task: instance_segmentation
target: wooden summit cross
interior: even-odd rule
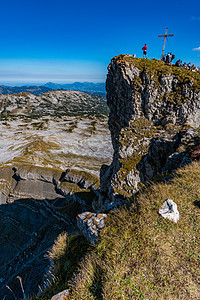
[[[167,35],[168,28],[166,28],[166,30],[165,35],[158,35],[158,37],[164,37],[163,50],[162,51],[161,60],[163,58],[165,46],[166,38],[170,36],[175,36],[172,34]]]

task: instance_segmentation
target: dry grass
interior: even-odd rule
[[[200,224],[200,163],[194,163],[178,171],[176,176],[171,183],[162,183],[151,186],[141,193],[137,199],[133,199],[133,203],[129,208],[123,209],[110,213],[106,227],[102,232],[100,241],[93,253],[89,254],[85,260],[80,266],[80,270],[71,283],[71,299],[180,299],[200,299],[199,284],[200,273],[199,264],[199,254],[200,242],[199,238]],[[173,199],[177,204],[180,215],[180,219],[177,224],[163,218],[157,212],[167,198]]]
[[[48,255],[49,259],[55,263],[65,254],[67,246],[67,233],[64,232],[59,235],[54,243],[53,247],[48,251]]]

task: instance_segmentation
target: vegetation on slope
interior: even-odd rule
[[[175,65],[170,66],[165,64],[163,61],[155,59],[149,59],[135,58],[132,56],[127,56],[122,54],[115,57],[116,60],[127,62],[131,65],[131,64],[138,68],[141,71],[147,70],[148,74],[153,76],[155,82],[156,81],[159,83],[160,76],[169,75],[173,75],[178,79],[179,83],[186,84],[190,83],[191,81],[193,84],[193,88],[197,90],[200,89],[200,72],[193,72],[184,68],[180,67],[176,67]]]
[[[200,242],[199,238],[200,224],[200,165],[197,161],[190,165],[179,170],[173,180],[169,183],[162,183],[151,185],[137,195],[133,197],[132,202],[128,207],[117,210],[110,213],[105,228],[101,233],[100,241],[96,247],[92,249],[79,237],[63,238],[60,247],[55,246],[50,253],[51,259],[55,262],[56,280],[48,290],[48,296],[43,295],[41,299],[46,299],[64,288],[71,288],[70,299],[88,299],[95,300],[104,299],[108,300],[115,299],[199,299],[199,278],[200,274],[199,263],[199,254]],[[180,220],[176,224],[160,216],[157,212],[167,198],[173,199],[176,203],[180,214]],[[79,266],[77,271],[77,262]],[[72,278],[72,274],[76,270]]]
[[[52,248],[49,250],[47,258],[53,263],[53,269],[49,272],[52,273],[52,282],[50,286],[39,296],[33,297],[31,299],[45,300],[49,300],[52,296],[68,287],[68,283],[71,279],[75,270],[77,269],[77,265],[81,259],[91,247],[82,235],[76,234],[69,236],[65,233],[59,235]]]
[[[79,274],[71,284],[72,292],[71,299],[198,299],[200,295],[198,290],[200,273],[199,268],[199,251],[200,243],[199,239],[200,221],[200,166],[197,162],[178,171],[177,175],[171,183],[162,183],[150,186],[146,191],[140,194],[137,199],[133,199],[133,203],[129,209],[123,209],[110,213],[106,227],[102,233],[100,242],[94,251],[90,253],[80,267]],[[180,219],[177,224],[163,218],[158,213],[158,211],[164,201],[169,198],[173,199],[177,204],[180,215]]]

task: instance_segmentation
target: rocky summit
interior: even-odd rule
[[[196,222],[199,206],[198,194],[193,191],[199,188],[195,181],[191,196],[195,198],[190,206],[182,195],[186,172],[193,176],[191,163],[200,159],[200,74],[177,67],[165,65],[163,61],[140,59],[127,55],[120,55],[113,58],[109,66],[106,85],[108,109],[103,98],[72,91],[55,91],[36,96],[25,93],[13,95],[0,95],[1,120],[0,151],[0,225],[0,249],[1,253],[0,284],[0,296],[9,300],[28,297],[34,299],[56,299],[67,293],[68,299],[121,299],[122,295],[126,295],[125,299],[144,299],[150,291],[142,288],[150,285],[153,299],[158,299],[157,290],[151,287],[166,279],[166,274],[161,278],[160,272],[168,268],[172,274],[171,265],[162,265],[178,253],[188,254],[179,247],[185,239],[184,232],[178,226],[184,226],[194,237],[193,249],[197,248],[195,227],[194,231],[187,227],[192,222]],[[189,264],[196,259],[196,251],[187,266],[177,265],[176,281],[180,272],[186,273],[187,286],[192,281],[192,289],[196,291],[196,281],[191,273],[195,268],[190,269]],[[153,182],[162,182],[160,186],[151,189],[156,191],[137,198]],[[177,173],[180,178],[178,182],[168,184]],[[130,211],[117,209],[125,204],[127,208],[133,203]],[[177,244],[173,248],[167,233]],[[199,176],[199,163],[197,162],[195,176]],[[162,246],[156,247],[158,234]],[[189,165],[186,171],[176,171],[180,168]],[[171,294],[165,291],[166,299],[172,299]],[[183,298],[193,293],[182,291]],[[190,218],[193,205],[195,218]],[[166,184],[165,188],[166,192],[162,190],[162,184]],[[172,285],[176,282],[172,275]],[[20,286],[23,281],[24,291]],[[134,258],[141,259],[140,263]]]
[[[109,120],[109,127],[111,134],[114,151],[113,161],[110,166],[103,165],[101,169],[101,194],[99,206],[115,201],[121,197],[130,197],[133,193],[137,192],[142,185],[159,177],[167,177],[167,174],[188,163],[192,160],[192,153],[199,144],[200,133],[199,129],[200,123],[200,76],[199,72],[192,72],[179,67],[165,65],[164,62],[157,60],[146,60],[135,58],[129,55],[120,55],[113,58],[108,68],[108,73],[106,85],[107,93],[107,103],[110,109]]]

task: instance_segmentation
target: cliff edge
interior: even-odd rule
[[[111,166],[103,165],[101,169],[101,194],[99,206],[106,208],[110,202],[116,202],[121,197],[130,197],[134,193],[138,191],[139,187],[159,176],[165,177],[170,174],[176,169],[192,161],[192,154],[198,146],[200,134],[199,128],[200,124],[200,73],[186,70],[180,67],[170,66],[165,65],[164,62],[157,60],[149,60],[134,58],[129,55],[120,55],[113,58],[108,68],[108,72],[106,85],[107,95],[107,103],[110,109],[109,120],[109,127],[111,134],[114,151],[113,160]]]

